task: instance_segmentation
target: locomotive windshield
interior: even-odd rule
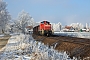
[[[40,23],[45,24],[49,24],[49,22],[47,21],[43,21]]]
[[[45,22],[49,24],[49,22],[47,21]]]
[[[41,22],[41,23],[45,23],[43,22],[45,21]]]

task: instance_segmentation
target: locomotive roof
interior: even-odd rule
[[[41,23],[47,22],[45,23],[51,23],[47,21],[42,21]]]

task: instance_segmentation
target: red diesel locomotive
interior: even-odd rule
[[[51,27],[51,26],[50,22],[46,21],[42,21],[39,25],[33,28],[33,33],[36,34],[49,36],[52,35],[53,31]]]

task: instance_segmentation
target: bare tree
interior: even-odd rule
[[[21,11],[18,15],[17,21],[15,23],[17,28],[23,32],[24,33],[25,32],[25,28],[28,26],[33,26],[34,24],[34,19],[28,14],[30,13],[28,13],[23,10],[24,11]]]
[[[3,2],[3,0],[0,0],[0,33],[4,33],[6,28],[8,28],[6,26],[8,22],[11,18],[10,14],[9,13],[6,8],[7,6],[6,2]]]

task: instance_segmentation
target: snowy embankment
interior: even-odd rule
[[[90,32],[54,32],[54,35],[67,36],[74,37],[85,38],[89,38],[90,40]]]
[[[0,60],[75,60],[73,59],[78,60],[74,58],[72,59],[70,59],[66,53],[67,52],[59,52],[53,49],[53,47],[49,48],[47,44],[47,46],[40,42],[35,41],[32,37],[31,35],[27,35],[22,34],[18,35],[14,35],[9,39],[8,44],[4,47],[4,51],[0,56]]]

